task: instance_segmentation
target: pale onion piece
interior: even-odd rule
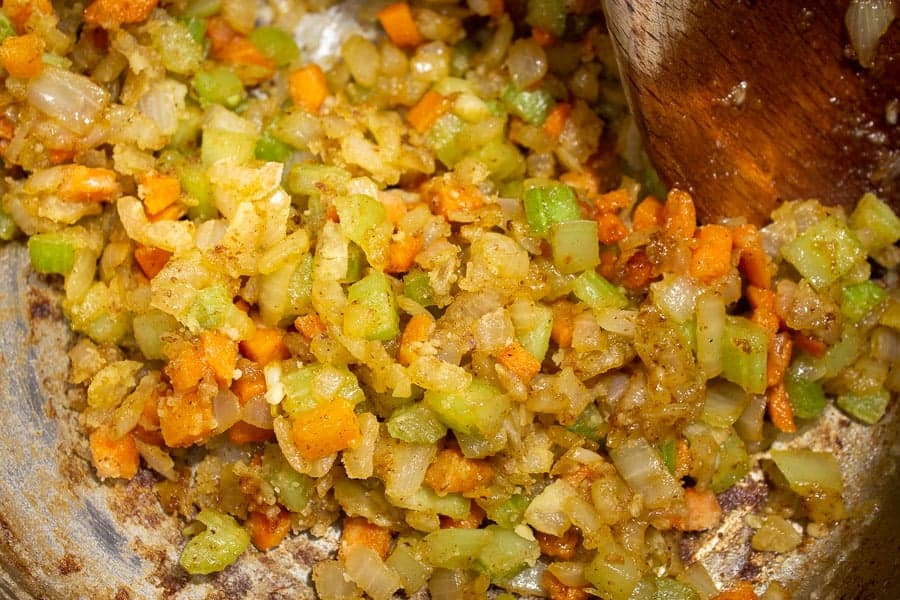
[[[65,291],[67,301],[74,303],[79,302],[84,298],[93,283],[97,269],[97,257],[92,251],[78,249],[75,254],[75,261],[71,270],[65,279]]]
[[[501,307],[482,316],[478,321],[474,329],[475,344],[478,349],[489,354],[497,353],[512,342],[515,331],[509,312]]]
[[[281,380],[282,372],[282,368],[281,363],[276,361],[268,364],[264,367],[264,375],[267,387],[265,397],[267,403],[274,406],[279,405],[286,395],[286,391],[284,385]]]
[[[174,253],[187,250],[193,245],[194,233],[193,223],[189,221],[160,221],[152,224],[147,218],[140,200],[132,196],[127,196],[119,199],[116,204],[120,220],[126,232],[130,238],[146,246],[159,248]]]
[[[725,303],[721,296],[714,294],[704,294],[698,298],[696,303],[697,321],[697,357],[698,363],[707,379],[711,379],[721,373],[723,367],[722,356],[723,339],[726,317],[726,310]]]
[[[343,564],[336,560],[325,560],[314,564],[312,571],[312,577],[318,597],[324,600],[359,600],[361,592],[355,583],[349,579]]]
[[[556,561],[547,566],[547,570],[563,584],[570,587],[583,587],[589,584],[584,576],[584,563],[563,561]]]
[[[364,545],[360,544],[351,547],[347,550],[344,559],[347,575],[374,600],[388,600],[401,587],[402,583],[398,574],[384,563],[378,554],[374,550]]]
[[[228,389],[221,389],[215,396],[212,403],[213,407],[213,415],[217,425],[215,432],[218,434],[224,432],[241,419],[241,405],[236,395]]]
[[[242,420],[249,424],[259,428],[269,430],[273,429],[273,418],[269,404],[264,393],[250,398],[242,408]]]
[[[53,118],[69,129],[80,134],[85,134],[90,128],[108,103],[109,97],[107,92],[87,77],[48,65],[41,74],[30,82],[27,92],[27,98],[31,105]]]
[[[845,16],[845,22],[851,42],[856,52],[859,63],[864,67],[868,68],[872,67],[880,39],[886,32],[896,16],[896,8],[893,0],[851,0]]]
[[[702,562],[698,560],[686,568],[680,579],[695,589],[703,600],[707,600],[717,595],[719,591],[715,583]]]
[[[255,203],[272,197],[279,189],[282,179],[284,164],[272,162],[250,165],[237,164],[223,159],[210,166],[207,171],[212,190],[213,199],[217,209],[230,221],[235,218],[238,205],[247,202]],[[224,109],[228,115],[234,114]]]
[[[94,408],[116,408],[121,402],[136,386],[135,375],[144,367],[143,363],[136,361],[123,360],[114,362],[102,368],[92,379],[87,391],[87,404]]]
[[[233,277],[257,274],[260,241],[264,227],[264,220],[258,213],[253,203],[249,202],[241,202],[237,207],[225,234],[220,241],[209,253],[208,259],[213,267]]]
[[[177,131],[180,114],[184,111],[187,88],[184,84],[171,79],[167,79],[156,83],[144,94],[138,102],[138,107],[143,114],[155,122],[160,131],[164,135],[170,136]]]
[[[113,438],[119,438],[131,431],[136,427],[148,400],[159,382],[159,374],[155,372],[142,377],[138,385],[121,403],[113,415],[111,426]]]
[[[795,549],[802,541],[802,533],[796,530],[793,524],[782,516],[773,514],[764,517],[761,527],[756,531],[751,540],[751,545],[754,550],[786,553]]]
[[[257,203],[257,207],[263,214],[264,225],[260,240],[260,244],[265,248],[271,247],[285,238],[288,219],[290,215],[291,203],[291,198],[283,189],[278,189],[263,201]]]
[[[434,356],[418,356],[408,367],[407,372],[413,383],[427,390],[450,392],[462,391],[472,382],[472,374],[462,367],[448,363]]]
[[[596,540],[600,537],[602,529],[604,525],[599,518],[592,503],[586,500],[581,495],[573,495],[565,499],[563,506],[564,511],[571,521],[573,525],[580,530],[588,547],[597,545]],[[590,543],[593,539],[595,543]]]
[[[634,310],[605,308],[594,310],[598,325],[604,330],[631,338],[635,335],[638,312]]]
[[[748,442],[760,442],[763,438],[763,432],[764,418],[767,401],[765,395],[752,395],[749,401],[743,412],[734,425],[735,430],[741,439]]]
[[[433,600],[458,600],[465,598],[464,591],[469,578],[464,570],[437,569],[429,580],[428,585],[429,596]]]
[[[709,383],[706,389],[705,400],[701,420],[713,427],[722,428],[731,427],[742,415],[749,402],[749,395],[738,385],[722,380],[716,380]]]
[[[199,224],[197,228],[196,239],[196,245],[198,249],[205,252],[210,250],[219,244],[227,231],[227,222],[223,219],[210,219]]]
[[[520,572],[503,584],[504,588],[508,591],[521,597],[543,597],[546,593],[546,589],[543,583],[543,575],[546,569],[545,563],[539,561],[535,565],[524,568]]]
[[[693,278],[683,275],[676,275],[666,274],[661,281],[650,283],[650,292],[654,303],[663,313],[667,317],[677,322],[684,322],[693,316],[695,305],[700,288]]]
[[[577,498],[578,492],[564,480],[560,479],[553,482],[532,499],[524,514],[525,522],[535,530],[557,536],[563,535],[573,523],[563,508],[570,498]]]
[[[900,360],[900,332],[895,331],[886,327],[877,327],[872,334],[871,340],[872,356],[880,360],[886,361],[890,364],[897,364]]]
[[[374,472],[384,481],[386,494],[393,497],[409,497],[421,487],[427,470],[437,453],[437,447],[432,445],[407,443],[384,435],[378,438],[376,445],[374,459]]]
[[[314,285],[316,281],[328,282],[338,282],[346,276],[349,263],[349,257],[347,240],[342,235],[339,224],[329,221],[320,229],[316,242],[316,250],[313,262],[313,275]]]
[[[259,258],[258,269],[261,274],[269,274],[292,262],[296,262],[309,250],[310,240],[308,232],[303,228],[295,231],[277,243],[268,248]]]
[[[174,481],[178,478],[174,468],[174,461],[168,453],[159,447],[145,442],[137,438],[134,441],[138,452],[141,457],[149,467],[170,481]]]
[[[292,434],[292,427],[290,421],[284,417],[277,417],[274,421],[274,430],[278,444],[290,466],[300,473],[308,475],[314,478],[320,478],[326,475],[333,465],[337,457],[337,453],[311,461],[302,457],[293,441]]]
[[[506,61],[506,66],[514,84],[519,88],[527,88],[539,81],[546,75],[548,68],[548,61],[544,49],[532,38],[523,38],[516,41],[510,46]]]
[[[632,491],[642,495],[644,504],[649,509],[663,508],[683,496],[683,489],[668,470],[657,453],[644,438],[637,438],[628,441],[618,447],[610,448],[609,452],[615,466]]]
[[[137,107],[124,106],[119,104],[112,104],[105,112],[106,118],[110,126],[108,142],[117,145],[126,144],[137,148],[143,151],[159,150],[167,144],[169,138],[162,131],[154,120],[140,111]]]
[[[343,451],[342,458],[347,476],[352,479],[367,479],[373,475],[374,467],[374,454],[379,431],[379,424],[377,418],[374,414],[366,412],[358,415],[358,421],[361,433],[361,441],[354,447]]]

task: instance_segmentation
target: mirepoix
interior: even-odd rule
[[[690,194],[663,188],[645,158],[619,82],[598,2],[552,0],[355,4],[359,28],[341,38],[336,57],[294,41],[303,19],[340,8],[317,0],[95,0],[84,4],[5,0],[0,15],[0,155],[4,161],[0,238],[26,241],[32,267],[62,284],[62,309],[79,339],[68,352],[75,400],[97,475],[114,485],[146,468],[154,473],[162,506],[190,524],[179,564],[191,575],[220,572],[247,552],[275,551],[303,531],[318,537],[341,526],[335,557],[314,566],[309,583],[324,600],[429,592],[436,598],[537,595],[559,599],[755,598],[753,587],[735,580],[718,589],[701,562],[683,563],[678,540],[716,527],[724,517],[717,498],[761,466],[774,493],[750,520],[755,550],[788,552],[804,542],[799,527],[846,518],[840,464],[829,450],[802,448],[796,434],[837,409],[860,423],[878,423],[900,387],[900,293],[897,288],[900,220],[876,195],[866,194],[850,215],[808,199],[785,203],[761,229],[737,219],[698,226]]]

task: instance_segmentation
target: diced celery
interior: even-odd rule
[[[819,416],[824,408],[826,401],[823,388],[819,382],[810,380],[795,372],[790,372],[785,379],[785,387],[795,416],[802,419],[813,419]]]
[[[425,405],[436,413],[441,421],[453,430],[466,434],[487,437],[499,430],[510,407],[509,398],[500,390],[482,379],[474,378],[466,389],[455,392],[447,392],[432,390],[426,390],[423,400]]]
[[[859,283],[846,286],[842,289],[841,298],[841,313],[855,324],[877,307],[888,297],[888,293],[874,281],[869,280]]]
[[[300,414],[318,406],[319,402],[313,395],[313,379],[317,372],[321,369],[321,365],[315,364],[310,364],[291,370],[282,373],[280,381],[285,391],[285,396],[281,403],[282,408],[288,416],[295,418]]]
[[[309,476],[300,473],[293,469],[290,465],[277,444],[268,444],[265,449],[263,457],[263,475],[266,480],[273,488],[279,501],[284,507],[293,512],[301,512],[307,507],[312,491],[312,481]]]
[[[675,438],[671,438],[661,443],[658,448],[662,460],[668,471],[674,475],[676,467],[677,445]]]
[[[343,324],[344,333],[349,336],[371,340],[387,341],[397,336],[400,332],[397,305],[389,278],[385,274],[375,271],[349,287],[348,294],[348,304],[344,309]]]
[[[264,54],[275,62],[279,66],[286,66],[298,58],[300,54],[297,44],[289,33],[279,28],[272,26],[263,26],[254,29],[250,35],[250,41]]]
[[[719,449],[718,463],[710,484],[712,491],[716,493],[724,492],[746,476],[750,469],[750,459],[745,444],[733,431]]]
[[[385,564],[398,574],[402,582],[402,587],[410,596],[425,586],[432,570],[423,564],[420,556],[409,543],[397,543],[391,555],[385,560]]]
[[[4,13],[0,12],[0,42],[8,37],[16,35],[16,31],[10,20]]]
[[[595,221],[587,220],[574,220],[551,225],[549,238],[554,266],[562,273],[569,274],[591,270],[599,263],[599,250],[598,229]]]
[[[412,269],[403,277],[404,289],[404,295],[424,307],[432,306],[435,304],[433,296],[433,292],[428,273],[418,269]]]
[[[225,322],[229,308],[233,307],[233,298],[224,285],[219,284],[202,289],[197,294],[188,314],[187,323],[191,329],[198,327],[204,329],[215,329]]]
[[[522,522],[526,510],[530,502],[529,498],[522,494],[512,494],[505,502],[487,509],[488,518],[504,528],[511,529]]]
[[[835,344],[829,348],[821,358],[811,359],[817,371],[822,371],[824,380],[835,376],[855,361],[863,350],[863,345],[859,331],[854,328],[846,327],[843,332],[842,338]]]
[[[155,45],[159,49],[159,53],[163,66],[169,71],[182,75],[188,75],[193,73],[201,67],[204,59],[206,41],[201,30],[200,39],[195,36],[195,31],[191,31],[185,22],[172,21],[158,21],[150,31]],[[201,25],[205,28],[205,24],[201,19]]]
[[[255,147],[255,157],[259,160],[275,162],[286,162],[293,152],[291,146],[280,140],[273,135],[271,131],[266,129],[258,140]]]
[[[222,7],[222,0],[190,0],[180,15],[187,17],[208,17],[216,14],[220,12]]]
[[[302,258],[292,274],[289,282],[287,291],[288,309],[292,315],[302,314],[310,305],[312,288],[312,272],[313,258],[312,254],[307,253]]]
[[[840,494],[843,490],[843,483],[838,463],[834,455],[829,452],[820,452],[804,449],[789,449],[787,450],[771,450],[771,456],[777,467],[785,477],[793,491],[802,496],[810,496],[818,494]]]
[[[491,525],[486,528],[492,535],[491,542],[482,548],[475,562],[476,568],[486,573],[494,580],[503,580],[513,577],[524,568],[535,564],[541,553],[540,547],[535,539],[527,539],[519,535],[511,529],[503,528],[497,525]]]
[[[231,108],[238,106],[246,96],[246,91],[238,75],[231,70],[221,66],[197,72],[192,80],[192,85],[200,100],[202,105],[209,103],[215,103]]]
[[[450,569],[463,569],[469,567],[485,546],[491,543],[494,535],[486,529],[473,529],[451,528],[437,530],[425,536],[420,543],[420,549],[423,560],[431,566]]]
[[[28,240],[27,244],[32,266],[37,272],[47,274],[66,274],[72,269],[75,259],[75,245],[72,239],[64,232],[49,232],[32,235]]]
[[[347,269],[341,283],[352,283],[360,280],[363,276],[368,265],[368,262],[364,250],[354,242],[348,243],[348,258]]]
[[[782,256],[796,268],[816,288],[826,287],[851,270],[857,262],[864,259],[865,253],[855,234],[843,223],[835,217],[829,217],[807,228],[801,235],[782,247]]]
[[[456,431],[455,436],[457,441],[464,456],[468,458],[483,458],[491,456],[498,453],[506,447],[507,437],[504,431],[501,429],[489,436],[471,435]]]
[[[877,422],[883,417],[890,399],[890,394],[887,390],[881,389],[874,393],[868,394],[842,394],[837,397],[836,403],[839,408],[852,417],[864,423],[871,425]]]
[[[191,575],[208,574],[222,570],[234,562],[248,547],[250,540],[249,534],[233,517],[205,507],[197,516],[197,520],[206,525],[206,529],[190,540],[185,547],[178,562]]]
[[[438,119],[426,135],[426,145],[435,152],[438,159],[447,167],[451,168],[464,157],[464,152],[456,138],[463,130],[465,122],[453,113],[447,113]]]
[[[178,18],[178,21],[183,24],[193,39],[198,44],[203,45],[207,43],[207,39],[205,35],[207,24],[206,18],[200,15],[190,16],[186,15]]]
[[[423,487],[411,495],[400,498],[394,497],[390,498],[392,504],[397,507],[415,511],[448,516],[454,519],[462,519],[468,515],[471,507],[471,501],[458,493],[450,493],[439,497],[431,488]]]
[[[697,336],[698,330],[697,322],[693,319],[691,319],[679,323],[675,323],[675,328],[681,340],[687,348],[689,348],[692,353],[697,354],[699,351],[699,345]]]
[[[495,181],[502,182],[523,177],[526,171],[526,166],[524,158],[516,146],[506,141],[500,137],[492,140],[475,151],[474,157],[488,168]]]
[[[528,0],[527,5],[527,9],[526,22],[533,27],[537,27],[557,37],[561,37],[565,33],[567,13],[567,2],[564,0]]]
[[[162,360],[166,358],[162,350],[164,343],[162,337],[166,334],[175,331],[179,326],[178,321],[170,315],[158,310],[152,310],[145,313],[135,315],[132,321],[133,334],[140,350],[147,359],[154,360]]]
[[[547,91],[541,88],[533,90],[521,90],[509,85],[503,95],[503,100],[506,107],[509,111],[530,124],[539,126],[543,124],[554,101],[552,95]]]
[[[211,191],[211,186],[203,166],[197,163],[184,163],[179,167],[178,172],[182,188],[188,195],[196,201],[195,205],[189,207],[188,214],[193,220],[208,220],[216,217],[218,213],[213,201]]]
[[[364,399],[364,394],[355,375],[346,368],[312,363],[282,373],[281,382],[284,387],[286,396],[281,403],[282,408],[290,417],[295,417],[304,412],[336,399],[342,399],[354,405]]]
[[[340,220],[341,230],[346,237],[357,244],[366,251],[367,255],[379,244],[384,244],[391,234],[392,230],[384,205],[377,200],[367,195],[356,194],[349,196],[342,196],[335,199],[335,204]]]
[[[525,191],[523,202],[526,218],[531,232],[538,235],[548,234],[551,224],[582,219],[579,210],[574,190],[570,186],[559,184],[531,187]]]
[[[546,306],[532,303],[520,303],[516,302],[510,308],[509,313],[515,329],[516,335],[520,343],[539,361],[543,361],[548,350],[553,321],[552,309]]]
[[[628,300],[623,291],[594,271],[584,271],[573,281],[573,292],[577,298],[592,308],[598,310],[608,308],[624,308],[628,306]]]
[[[17,234],[19,230],[17,226],[10,215],[3,210],[2,206],[0,206],[0,240],[9,241],[13,239]]]
[[[592,441],[599,442],[603,437],[603,433],[606,423],[602,415],[596,405],[592,403],[587,406],[573,423],[567,427],[567,429]]]
[[[873,194],[867,193],[859,201],[849,219],[850,226],[856,231],[866,247],[871,252],[889,246],[900,240],[900,218],[891,209],[888,205],[879,199]]]
[[[246,163],[252,161],[255,157],[255,151],[257,140],[257,135],[214,128],[203,129],[203,136],[201,150],[201,160],[204,165],[209,166],[220,160],[228,160],[238,163]]]
[[[287,186],[292,193],[306,195],[325,193],[332,195],[345,194],[352,175],[341,167],[310,164],[298,164],[293,167],[288,175]]]
[[[727,380],[737,384],[749,393],[764,393],[766,388],[767,337],[762,327],[746,318],[727,316],[723,337],[722,364],[722,376]]]
[[[628,600],[700,600],[700,595],[689,585],[680,581],[667,577],[645,577],[640,581]]]
[[[387,422],[388,433],[393,437],[409,443],[434,444],[446,435],[447,429],[434,412],[420,403],[416,403],[396,408]]]
[[[584,573],[585,577],[599,592],[601,597],[610,600],[628,600],[641,578],[641,569],[631,554],[618,547],[607,547],[600,549],[595,557],[585,568]]]
[[[202,114],[198,109],[183,111],[182,116],[178,119],[177,126],[175,133],[170,136],[168,147],[193,152],[196,148],[200,137],[202,125]]]

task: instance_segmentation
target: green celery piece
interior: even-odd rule
[[[550,109],[554,102],[552,95],[544,89],[528,90],[520,90],[513,86],[508,86],[503,95],[503,100],[506,107],[511,113],[521,118],[530,124],[538,126],[542,125],[546,119]]]
[[[290,313],[296,315],[302,314],[311,305],[312,281],[312,274],[313,258],[312,254],[307,253],[299,262],[290,279],[288,285],[288,305]]]
[[[870,280],[846,286],[841,290],[841,313],[854,323],[859,321],[882,303],[888,297],[888,293],[874,281]]]
[[[566,185],[556,184],[542,187],[533,187],[525,191],[523,202],[527,222],[532,233],[539,235],[548,234],[551,224],[582,219],[574,190]]]
[[[293,512],[301,512],[307,507],[312,491],[312,481],[310,477],[295,470],[290,465],[277,444],[267,444],[263,456],[263,464],[262,469],[264,477],[274,490],[279,501],[284,507]]]
[[[549,33],[558,38],[563,36],[566,28],[567,12],[567,2],[564,0],[528,0],[527,5],[526,22],[533,27],[537,27]]]
[[[291,155],[293,151],[291,146],[280,140],[272,134],[271,130],[267,129],[258,140],[255,147],[255,157],[259,160],[274,162],[286,162]]]
[[[201,148],[201,160],[204,166],[209,166],[220,160],[227,159],[237,163],[247,163],[255,159],[255,154],[257,139],[256,135],[220,129],[204,129]]]
[[[389,278],[385,274],[375,271],[350,286],[348,293],[349,304],[344,308],[343,327],[345,334],[362,339],[386,341],[395,338],[400,332],[397,305]]]
[[[673,437],[659,444],[658,449],[662,460],[668,471],[674,475],[676,467],[676,460],[677,446],[676,441]]]
[[[253,30],[250,35],[250,41],[264,54],[275,62],[278,67],[286,66],[300,57],[299,49],[293,37],[282,29],[272,26],[263,26]]]
[[[348,239],[363,247],[373,230],[384,225],[387,221],[387,214],[384,205],[377,200],[367,195],[356,194],[349,196],[343,196],[335,199],[335,204],[340,220],[341,230]]]
[[[190,575],[208,574],[222,570],[234,562],[247,548],[250,542],[250,535],[232,516],[204,507],[197,516],[197,520],[206,525],[206,529],[198,534],[187,543],[178,562]]]
[[[358,281],[363,277],[365,270],[368,264],[364,250],[354,242],[348,243],[348,264],[346,273],[342,282],[351,283]]]
[[[820,494],[840,494],[843,490],[843,483],[839,466],[834,455],[829,452],[820,452],[804,449],[788,449],[786,450],[772,450],[770,454],[777,467],[785,477],[791,489],[796,493],[805,497]]]
[[[861,198],[850,217],[849,222],[851,228],[860,233],[860,239],[865,240],[865,245],[870,252],[889,246],[900,240],[900,219],[887,204],[880,200],[874,194],[868,193]]]
[[[352,175],[346,170],[341,167],[311,164],[298,164],[293,167],[288,176],[287,185],[289,190],[294,194],[311,195],[326,192],[333,195],[345,194]]]
[[[318,406],[319,402],[315,397],[313,391],[313,380],[323,366],[319,364],[309,364],[281,374],[281,382],[285,390],[285,396],[280,405],[288,416],[295,418],[299,415]]]
[[[511,529],[522,522],[526,510],[530,502],[529,498],[522,494],[513,494],[504,502],[496,506],[490,508],[486,510],[488,518],[496,523],[501,527]]]
[[[628,300],[623,291],[594,271],[584,271],[573,281],[573,292],[577,298],[593,309],[616,308],[620,309],[628,306]]]
[[[11,216],[0,207],[0,240],[6,241],[10,241],[18,234],[19,230]]]
[[[63,232],[50,232],[36,234],[30,237],[27,244],[32,266],[37,272],[47,274],[65,274],[72,270],[75,259],[75,245],[71,238]]]
[[[746,392],[758,394],[764,393],[766,389],[767,334],[760,326],[743,317],[727,316],[723,338],[722,363],[723,364],[722,377],[742,387]]]
[[[719,448],[718,463],[710,484],[712,491],[718,494],[730,488],[736,483],[744,478],[750,470],[750,460],[744,441],[733,432]]]
[[[490,532],[492,536],[490,543],[482,547],[475,561],[475,567],[490,576],[492,580],[505,580],[514,576],[526,567],[534,564],[541,555],[541,550],[536,540],[523,538],[511,529],[503,528],[497,525],[490,525],[484,529]]]
[[[587,406],[573,423],[567,427],[567,429],[583,437],[595,442],[599,442],[604,437],[601,433],[602,429],[605,424],[605,420],[596,405],[592,403]]]
[[[438,119],[426,134],[426,145],[434,151],[437,157],[446,167],[451,168],[463,158],[465,154],[460,145],[457,138],[464,128],[465,123],[459,117],[452,113],[447,113]]]
[[[552,309],[546,306],[534,304],[527,313],[513,312],[511,315],[518,341],[539,361],[543,361],[549,347],[549,343],[552,330],[553,318]]]
[[[182,75],[189,75],[201,68],[204,59],[205,49],[207,42],[202,31],[199,40],[184,21],[173,20],[157,22],[151,33],[154,44],[158,49],[161,61],[166,70]],[[201,23],[205,31],[205,22]]]
[[[323,403],[339,398],[355,405],[364,399],[364,394],[355,375],[345,367],[338,367],[316,363],[311,363],[283,373],[280,379],[285,389],[286,396],[282,402],[282,407],[289,416],[294,417]]]
[[[448,516],[454,519],[463,519],[470,513],[471,501],[458,493],[450,493],[440,497],[431,489],[423,486],[411,495],[402,498],[390,497],[391,503],[400,508]]]
[[[176,132],[170,137],[168,147],[193,152],[196,148],[201,133],[202,125],[202,113],[198,110],[194,111],[186,111],[178,121]]]
[[[224,285],[219,284],[202,289],[198,292],[188,314],[188,323],[196,323],[201,329],[215,329],[225,322],[228,310],[233,307],[233,298],[228,292]]]
[[[189,207],[188,212],[191,219],[205,221],[216,217],[218,213],[212,198],[211,185],[207,177],[205,168],[198,163],[184,163],[177,170],[181,184],[183,190],[196,201],[196,205]]]
[[[222,0],[190,0],[181,14],[184,17],[209,17],[219,13],[222,8]]]
[[[163,336],[178,329],[179,323],[173,316],[158,310],[151,311],[135,315],[132,321],[133,334],[140,350],[147,359],[154,360],[162,360],[166,358],[162,349],[164,344]]]
[[[10,20],[4,13],[0,12],[0,41],[12,36],[16,35],[15,29]]]
[[[433,292],[428,273],[419,269],[412,269],[403,277],[404,289],[404,295],[424,307],[432,306],[435,304],[433,296]]]
[[[641,578],[642,570],[630,553],[626,552],[620,548],[603,547],[597,553],[590,563],[584,569],[585,578],[600,592],[600,597],[611,600],[629,600]]]
[[[843,330],[842,338],[835,344],[829,348],[821,358],[814,358],[811,362],[820,370],[824,371],[823,379],[827,379],[835,376],[841,371],[850,365],[857,359],[864,348],[859,331],[854,328],[848,327]]]
[[[450,428],[463,434],[486,437],[491,435],[499,430],[510,407],[510,401],[502,391],[482,379],[474,378],[466,389],[454,392],[445,392],[433,390],[426,390],[423,399],[424,404],[438,415],[439,419]]]
[[[192,80],[192,85],[200,100],[202,105],[213,103],[220,104],[229,108],[235,108],[246,98],[246,91],[238,75],[232,70],[222,67],[216,67],[197,72]]]
[[[485,529],[468,529],[450,528],[448,529],[440,529],[430,533],[421,540],[419,547],[422,558],[426,563],[434,567],[453,569],[468,568],[483,549],[493,541],[493,533]]]
[[[690,349],[690,351],[696,355],[698,350],[697,335],[697,324],[695,319],[692,318],[674,325],[685,346]]]
[[[645,577],[640,581],[628,600],[700,600],[699,594],[690,585],[668,577]]]
[[[876,392],[868,394],[843,394],[838,396],[836,400],[837,406],[843,411],[855,419],[866,424],[871,425],[876,423],[883,417],[890,399],[890,392],[884,389],[881,389]]]
[[[420,403],[415,403],[400,407],[394,410],[387,422],[387,428],[389,435],[404,442],[422,444],[434,444],[446,435],[447,429],[432,410]]]
[[[835,217],[829,217],[811,226],[781,249],[782,256],[789,262],[815,287],[820,289],[829,285],[851,270],[857,262],[864,259],[865,252],[855,234],[843,223]]]
[[[599,256],[599,244],[597,222],[590,220],[576,220],[553,224],[550,229],[549,241],[554,265],[562,274],[578,273],[582,271],[591,272],[600,261]]]
[[[205,35],[207,24],[206,19],[200,15],[194,15],[192,16],[184,15],[178,18],[178,21],[184,25],[191,36],[196,43],[203,45],[208,42]]]
[[[524,158],[516,146],[506,141],[502,137],[494,139],[474,152],[474,156],[477,160],[486,166],[493,176],[494,180],[498,182],[503,182],[523,177],[526,172],[526,166]]]

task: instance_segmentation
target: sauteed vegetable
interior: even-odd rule
[[[0,18],[0,63],[5,71],[0,100],[0,148],[5,172],[0,238],[26,240],[33,268],[64,285],[63,311],[80,339],[68,352],[72,385],[97,476],[115,485],[144,468],[156,473],[161,506],[187,523],[180,565],[195,576],[222,571],[247,552],[267,552],[297,535],[320,536],[339,525],[341,541],[333,559],[314,565],[310,580],[320,598],[390,597],[426,589],[437,598],[540,594],[556,599],[755,598],[753,587],[735,580],[719,590],[701,563],[683,563],[678,542],[721,523],[718,497],[761,465],[772,491],[751,522],[756,550],[787,553],[804,543],[804,528],[846,519],[840,468],[830,451],[798,447],[793,439],[828,410],[870,425],[880,420],[900,385],[900,293],[897,288],[900,218],[871,193],[848,215],[809,199],[785,203],[762,230],[738,220],[698,226],[690,194],[663,188],[644,157],[625,105],[597,2],[477,0],[361,5],[354,16],[371,29],[342,38],[337,56],[322,57],[294,40],[301,18],[338,18],[340,9],[323,2],[234,0],[95,0],[88,5],[6,0]],[[781,584],[770,581],[768,597],[780,597]]]

